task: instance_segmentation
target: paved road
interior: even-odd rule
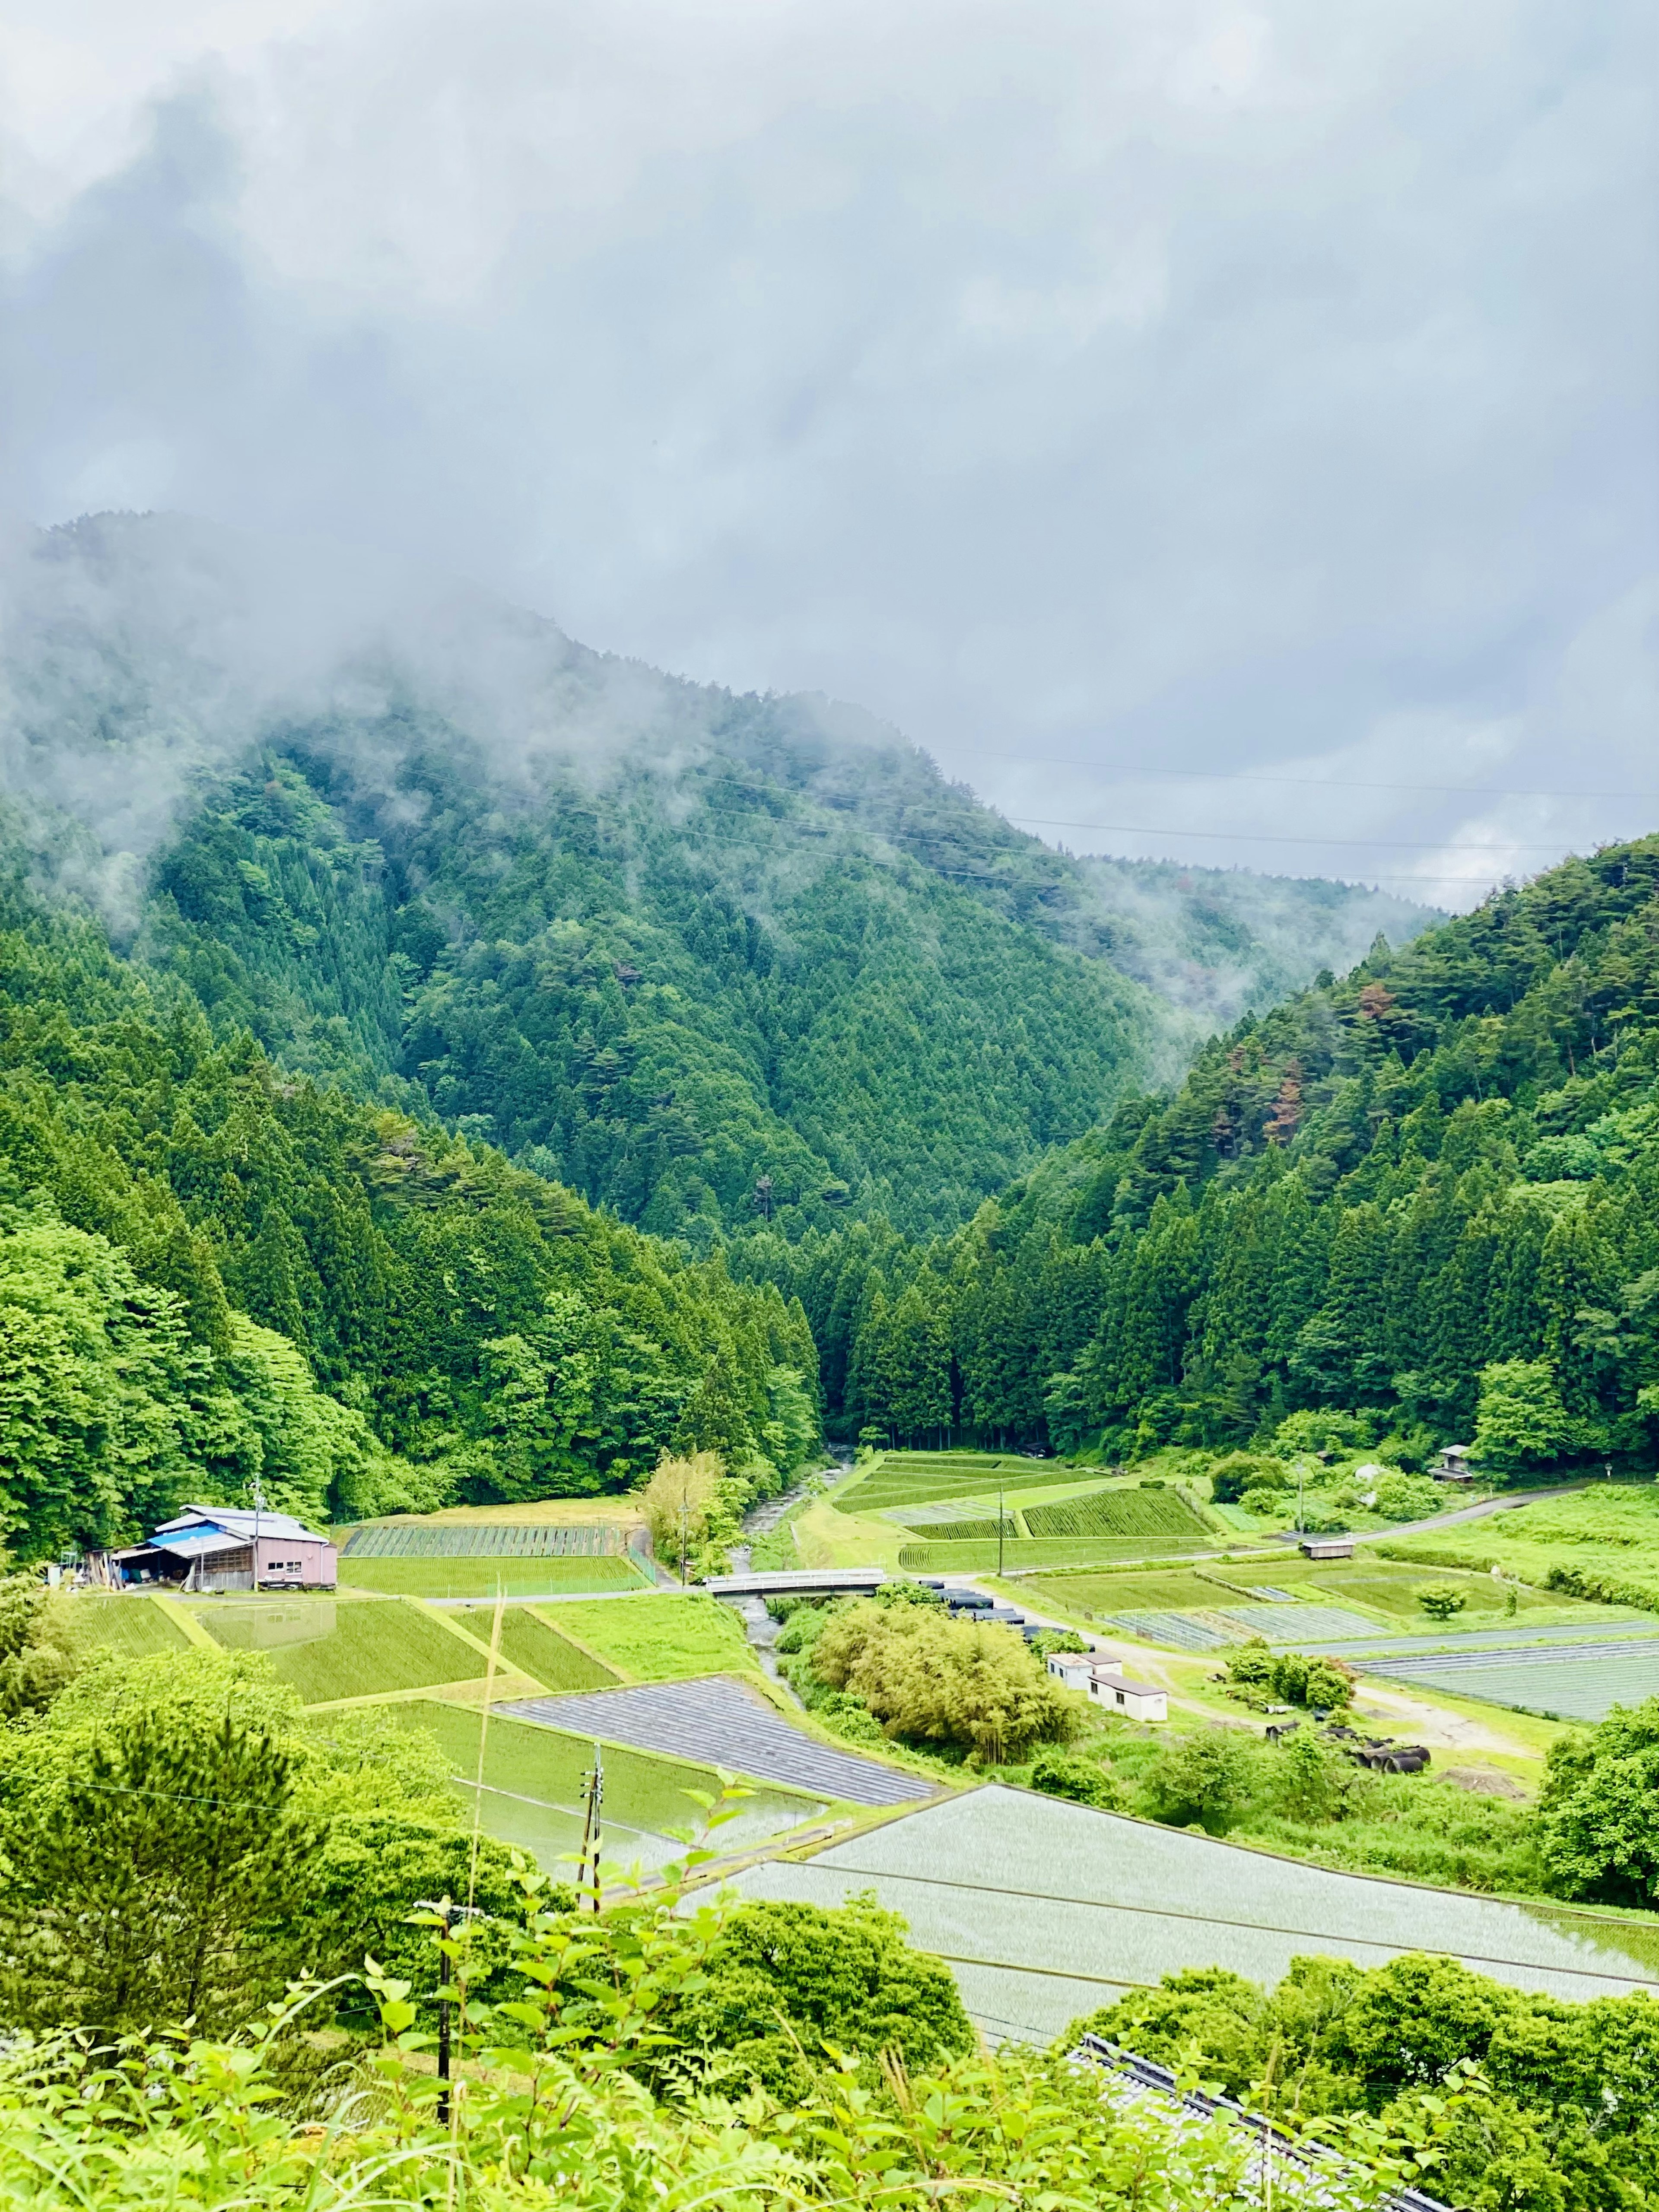
[[[1470,1522],[1534,1503],[1577,1492],[1591,1486],[1587,1480],[1540,1489],[1502,1494],[1450,1512],[1418,1521],[1356,1534],[1356,1542],[1372,1542],[1385,1537],[1389,1539]]]
[[[915,1802],[935,1794],[926,1779],[821,1743],[782,1719],[762,1698],[725,1678],[705,1678],[503,1704],[495,1709],[503,1714],[586,1736],[702,1761],[761,1780],[781,1784],[827,1798],[878,1807]]]

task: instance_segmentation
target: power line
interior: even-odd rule
[[[1263,833],[1218,832],[1048,821],[1043,818],[1003,816],[1007,822],[1032,822],[1042,826],[1115,831],[1120,834],[1180,837],[1249,838],[1258,834],[1263,842],[1296,842],[1316,845],[1347,844],[1357,849],[1377,849],[1375,841],[1314,838],[1273,838]],[[922,830],[867,824],[848,812],[847,824],[867,836],[890,841],[945,842],[960,834],[951,824]],[[1413,885],[1441,884],[1468,889],[1488,880],[1481,871],[1441,877],[1418,872],[1364,871],[1376,881],[1392,881]],[[801,829],[788,815],[774,814],[769,808],[704,804],[710,816],[763,816],[781,830]],[[1010,878],[975,870],[949,867],[929,860],[924,863],[933,873],[1010,888]],[[1487,848],[1449,847],[1422,840],[1422,849],[1488,855]],[[1117,854],[1054,855],[1058,858],[1125,860],[1133,864],[1133,856]],[[998,848],[997,856],[1013,861],[1027,857],[1022,849]],[[1553,842],[1520,848],[1551,852],[1558,848]],[[1172,860],[1152,865],[1190,865]],[[1413,849],[1412,845],[1392,849]]]
[[[986,1883],[906,1873],[889,1868],[872,1869],[825,1856],[821,1863],[833,1871],[946,1889],[1160,1919],[1187,1921],[1261,1934],[1273,1934],[1314,1941],[1338,1942],[1397,1953],[1413,1948],[1392,1941],[1243,1920],[1169,1907],[1131,1905],[1108,1899],[1060,1895]],[[1651,1976],[1617,1975],[1590,1967],[1553,1966],[1547,1971],[1652,1988]],[[1538,1968],[1537,1961],[1520,1961],[1501,1956],[1430,1950],[1429,1955],[1459,1958],[1468,1964]],[[1105,1978],[1008,1962],[965,1960],[962,1962],[1006,1967],[1011,1971],[1054,1974],[1059,1978],[1083,1979]],[[1627,1922],[1611,1924],[1639,1925]]]
[[[1291,786],[1333,791],[1363,790],[1420,794],[1537,799],[1567,801],[1580,799],[1648,801],[1659,800],[1659,790],[1614,792],[1579,791],[1553,792],[1503,787],[1442,786],[1422,783],[1396,783],[1358,779],[1284,776],[1229,770],[1208,771],[1179,768],[1148,767],[1135,763],[1094,762],[1067,757],[1044,757],[969,746],[953,748],[970,757],[987,757],[1122,775],[1139,780],[1151,781],[1169,778]]]
[[[1189,829],[1068,821],[1008,814],[1005,819],[1043,826],[1140,836],[1195,837],[1211,840],[1280,842],[1371,850],[1421,849],[1437,852],[1491,855],[1488,847],[1449,846],[1438,840],[1350,839],[1282,833],[1256,833],[1237,830],[1214,832]],[[1559,839],[1546,842],[1510,842],[1510,850],[1553,852],[1559,849]]]

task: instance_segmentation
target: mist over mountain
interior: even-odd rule
[[[1126,1092],[1176,1074],[1208,1032],[1362,955],[1380,929],[1398,945],[1433,918],[1425,908],[1347,884],[1066,855],[1017,830],[875,717],[821,696],[734,695],[583,647],[548,622],[474,590],[329,546],[246,538],[178,516],[102,515],[6,544],[0,774],[37,874],[90,904],[138,969],[188,988],[222,1034],[246,1028],[283,1065],[428,1115],[693,1249],[763,1219],[791,1231],[878,1212],[913,1231],[948,1231],[1045,1150],[1096,1125]]]

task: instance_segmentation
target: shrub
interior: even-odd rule
[[[1245,1808],[1251,1795],[1259,1753],[1252,1739],[1234,1729],[1213,1727],[1170,1740],[1144,1771],[1143,1784],[1158,1819],[1176,1825],[1199,1825],[1212,1832],[1224,1832]]]
[[[1118,1809],[1123,1802],[1123,1794],[1113,1776],[1100,1763],[1056,1749],[1046,1749],[1039,1753],[1031,1767],[1031,1787],[1044,1794],[1098,1808]]]
[[[1243,1502],[1245,1492],[1253,1487],[1282,1488],[1286,1479],[1281,1462],[1266,1455],[1237,1451],[1217,1462],[1211,1469],[1212,1495],[1216,1503],[1227,1504]]]
[[[810,1664],[818,1680],[860,1697],[894,1738],[962,1746],[983,1761],[1016,1762],[1034,1742],[1068,1740],[1082,1724],[1081,1702],[1054,1681],[1012,1632],[1000,1627],[950,1620],[933,1607],[883,1607],[864,1601],[830,1615],[812,1645]]]
[[[1445,1583],[1423,1584],[1415,1592],[1417,1603],[1434,1620],[1447,1620],[1463,1609],[1467,1603],[1467,1594],[1455,1584]]]
[[[1329,1452],[1342,1455],[1367,1449],[1375,1441],[1375,1422],[1370,1415],[1330,1409],[1313,1409],[1296,1412],[1281,1421],[1273,1436],[1271,1450],[1286,1462],[1304,1453]]]

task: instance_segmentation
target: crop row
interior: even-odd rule
[[[1202,1544],[1211,1534],[1206,1523],[1180,1494],[1169,1490],[1105,1491],[1074,1499],[1026,1509],[1025,1520],[1034,1537],[1079,1537],[1095,1535],[1117,1537],[1168,1536]]]
[[[620,1533],[615,1527],[597,1525],[501,1524],[478,1522],[430,1525],[370,1524],[354,1528],[343,1547],[342,1556],[349,1559],[438,1559],[484,1557],[598,1557],[620,1550]]]

